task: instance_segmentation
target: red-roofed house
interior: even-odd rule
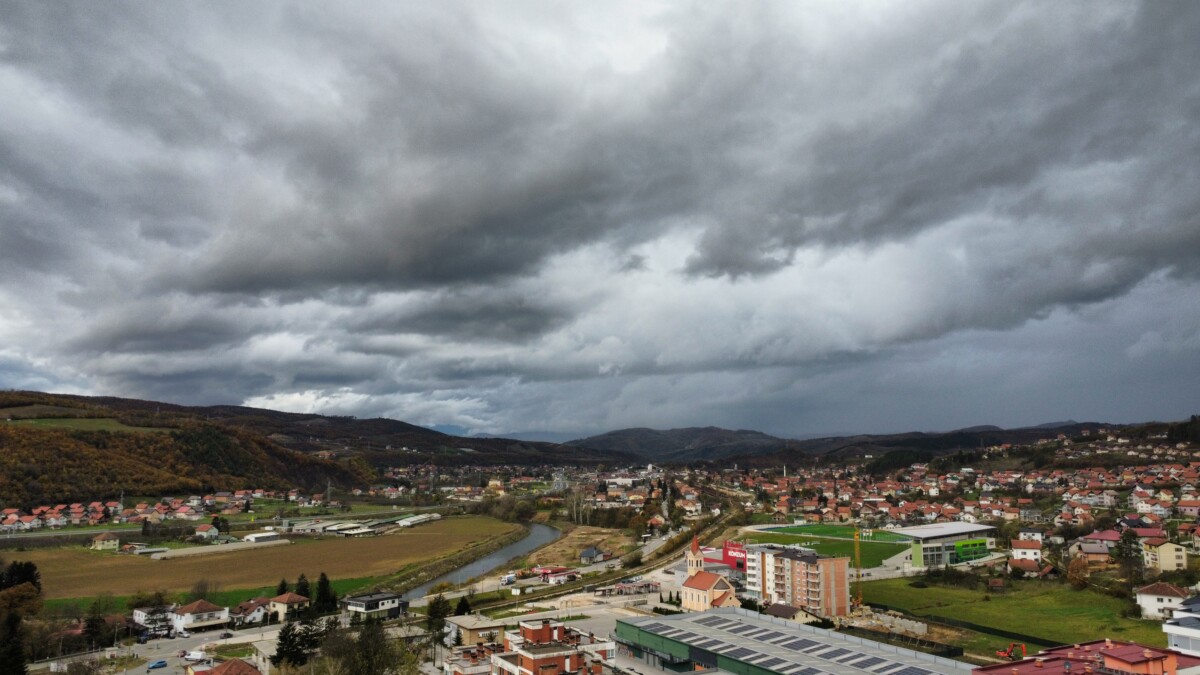
[[[1135,589],[1135,594],[1137,603],[1141,609],[1143,618],[1150,619],[1162,619],[1171,617],[1175,609],[1179,608],[1184,600],[1192,594],[1186,589],[1164,582],[1157,582]]]
[[[1012,557],[1019,560],[1031,560],[1037,562],[1042,561],[1042,542],[1034,540],[1018,540],[1011,540],[1011,549]]]
[[[172,612],[171,619],[175,632],[208,628],[227,625],[229,619],[229,612],[228,608],[218,606],[206,600],[201,599],[177,608]]]

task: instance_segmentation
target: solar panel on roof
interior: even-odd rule
[[[885,661],[883,665],[878,665],[880,666],[870,668],[873,672],[878,673],[882,673],[888,670],[896,667],[902,665],[895,662],[889,661]]]
[[[655,622],[653,623],[647,624],[640,627],[642,630],[646,630],[652,632],[658,632],[669,628],[670,627],[661,623]]]
[[[739,624],[741,625],[734,626],[727,629],[729,633],[730,632],[737,634],[743,634],[753,630],[754,627],[743,624]]]
[[[829,657],[841,663],[845,663],[861,658],[866,655],[859,652],[855,652],[847,650],[848,654],[843,656],[837,657]]]
[[[755,638],[761,641],[769,641],[785,637],[785,635],[774,631],[769,631]]]
[[[908,666],[891,674],[892,675],[933,675],[930,671],[920,668],[912,666]]]
[[[798,671],[797,675],[822,675],[822,671],[818,669],[810,667],[806,667],[799,671]]]
[[[711,627],[718,623],[725,621],[722,617],[716,616],[711,616],[696,620],[695,623],[698,624]]]
[[[772,668],[780,664],[785,663],[784,660],[776,657],[772,657],[764,661],[754,664],[761,667],[768,668]]]
[[[674,637],[681,640],[691,640],[698,637],[698,635],[694,633],[686,631],[684,631],[674,636]]]
[[[886,661],[887,660],[876,656],[872,656],[862,661],[853,662],[854,667],[863,669],[870,668]]]
[[[809,648],[818,643],[808,639],[801,638],[782,644],[782,646],[795,651],[800,651]]]
[[[826,659],[833,660],[841,656],[851,653],[849,649],[837,648],[830,651],[819,654],[820,657]]]
[[[742,647],[739,647],[725,654],[727,657],[738,659],[742,659],[755,653],[753,650]]]

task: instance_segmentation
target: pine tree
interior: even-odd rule
[[[6,612],[0,619],[0,675],[28,675],[24,638],[21,623],[21,616],[16,612]]]
[[[471,610],[470,602],[464,594],[459,599],[454,611],[454,616],[461,616],[470,614]]]
[[[286,579],[281,579],[276,589],[276,596],[285,594],[289,592],[290,588],[289,584]]]
[[[293,622],[287,622],[278,634],[276,652],[270,659],[272,665],[279,667],[284,664],[289,664],[293,666],[302,666],[306,664],[308,659],[308,653],[305,649],[305,637]]]
[[[338,600],[336,593],[332,588],[330,581],[325,573],[321,572],[317,584],[316,597],[314,603],[317,613],[329,613],[337,610]]]
[[[426,626],[430,635],[430,639],[436,642],[440,642],[442,638],[444,630],[446,617],[450,615],[452,610],[450,602],[440,593],[428,603],[427,610]]]
[[[307,598],[311,598],[312,596],[309,582],[306,576],[302,573],[299,577],[296,583],[295,590],[296,593]]]
[[[394,672],[394,666],[399,656],[396,647],[389,641],[380,619],[367,619],[364,624],[356,642],[357,657],[354,672],[363,675],[386,675]]]

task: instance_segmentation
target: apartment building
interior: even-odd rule
[[[849,575],[849,557],[824,557],[805,549],[784,549],[768,546],[747,546],[746,551],[746,593],[764,603],[781,603],[801,608],[813,614],[825,617],[845,616],[850,610]]]

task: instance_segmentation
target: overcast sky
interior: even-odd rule
[[[605,2],[332,2],[1,2],[0,30],[0,386],[402,419],[487,433],[546,430],[583,434],[624,427],[717,425],[786,435],[950,429],[979,424],[1017,426],[1067,419],[1110,422],[1181,419],[1200,412],[1200,5],[1192,2]]]

